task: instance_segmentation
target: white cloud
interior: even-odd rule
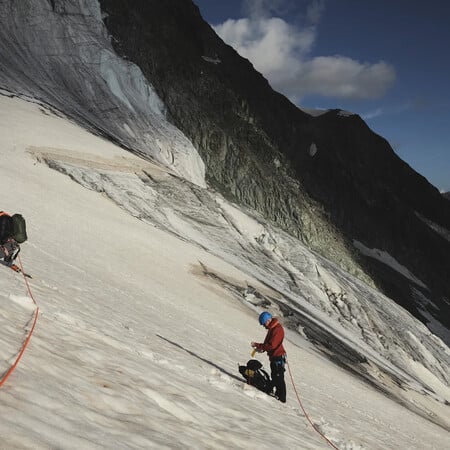
[[[283,20],[279,18],[260,19],[256,20],[245,18],[236,20],[229,19],[221,25],[216,26],[216,30],[223,40],[232,46],[244,57],[250,60],[258,70],[268,77],[270,81],[276,81],[283,78],[287,70],[298,64],[298,57],[306,56],[315,40],[315,31],[311,28],[300,31],[296,30]]]
[[[293,25],[278,17],[268,17],[276,9],[274,5],[281,6],[282,1],[268,6],[267,0],[258,0],[246,3],[249,17],[236,20],[230,19],[222,24],[215,26],[215,30],[223,40],[233,47],[244,57],[250,60],[256,69],[268,79],[274,89],[278,90],[297,102],[307,95],[314,94],[329,97],[352,99],[370,99],[382,97],[395,80],[396,75],[393,66],[383,61],[375,63],[361,62],[342,55],[312,57],[311,53],[317,37],[317,24],[324,9],[324,2],[314,0],[309,6],[305,15],[305,23],[301,28]]]
[[[383,108],[378,108],[376,109],[368,112],[361,115],[361,117],[365,120],[369,120],[380,116],[384,113]]]
[[[302,95],[313,93],[325,96],[355,99],[363,99],[378,98],[382,96],[395,79],[395,71],[390,65],[382,61],[374,64],[363,63],[344,56],[336,56],[327,57],[317,57],[300,63],[295,77],[291,77],[286,87],[292,91],[287,93],[292,95],[298,92]]]

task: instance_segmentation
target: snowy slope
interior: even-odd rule
[[[31,0],[22,0],[13,4],[6,0],[0,0],[0,69],[0,86],[43,100],[74,118],[80,123],[97,133],[110,136],[127,148],[153,159],[200,186],[204,186],[204,164],[197,151],[183,133],[167,120],[165,106],[138,66],[119,57],[115,52],[102,20],[100,5],[97,0],[69,0],[65,1]]]
[[[413,318],[385,298],[269,226],[237,209],[215,194],[189,184],[58,117],[40,105],[0,95],[0,188],[3,193],[1,209],[21,213],[28,219],[29,239],[20,253],[25,267],[34,277],[30,284],[41,311],[34,337],[21,362],[0,392],[0,422],[1,448],[93,448],[293,448],[304,449],[327,448],[326,442],[312,429],[300,411],[288,376],[288,401],[285,406],[241,383],[236,365],[250,358],[250,340],[263,340],[264,330],[257,324],[257,313],[265,304],[292,328],[286,345],[294,381],[315,424],[341,449],[444,449],[450,446],[448,427],[448,348]],[[0,266],[0,373],[7,370],[21,346],[33,311],[22,277]],[[379,390],[331,362],[325,355],[351,355],[345,365],[366,376]],[[323,340],[331,340],[337,345],[326,347]],[[362,355],[366,362],[351,360]],[[267,358],[262,354],[261,360],[267,368]]]

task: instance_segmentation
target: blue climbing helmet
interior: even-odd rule
[[[266,311],[263,311],[259,316],[259,322],[262,326],[263,325],[268,321],[266,320],[272,319],[272,314]]]

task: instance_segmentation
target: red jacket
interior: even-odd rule
[[[286,352],[282,344],[284,337],[284,329],[277,319],[273,318],[270,323],[269,327],[264,343],[257,343],[255,347],[259,350],[267,352],[270,360],[277,358],[286,354]]]

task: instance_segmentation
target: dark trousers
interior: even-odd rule
[[[270,361],[272,385],[275,389],[275,395],[281,402],[286,403],[286,386],[284,378],[285,366],[285,357],[277,357]]]

